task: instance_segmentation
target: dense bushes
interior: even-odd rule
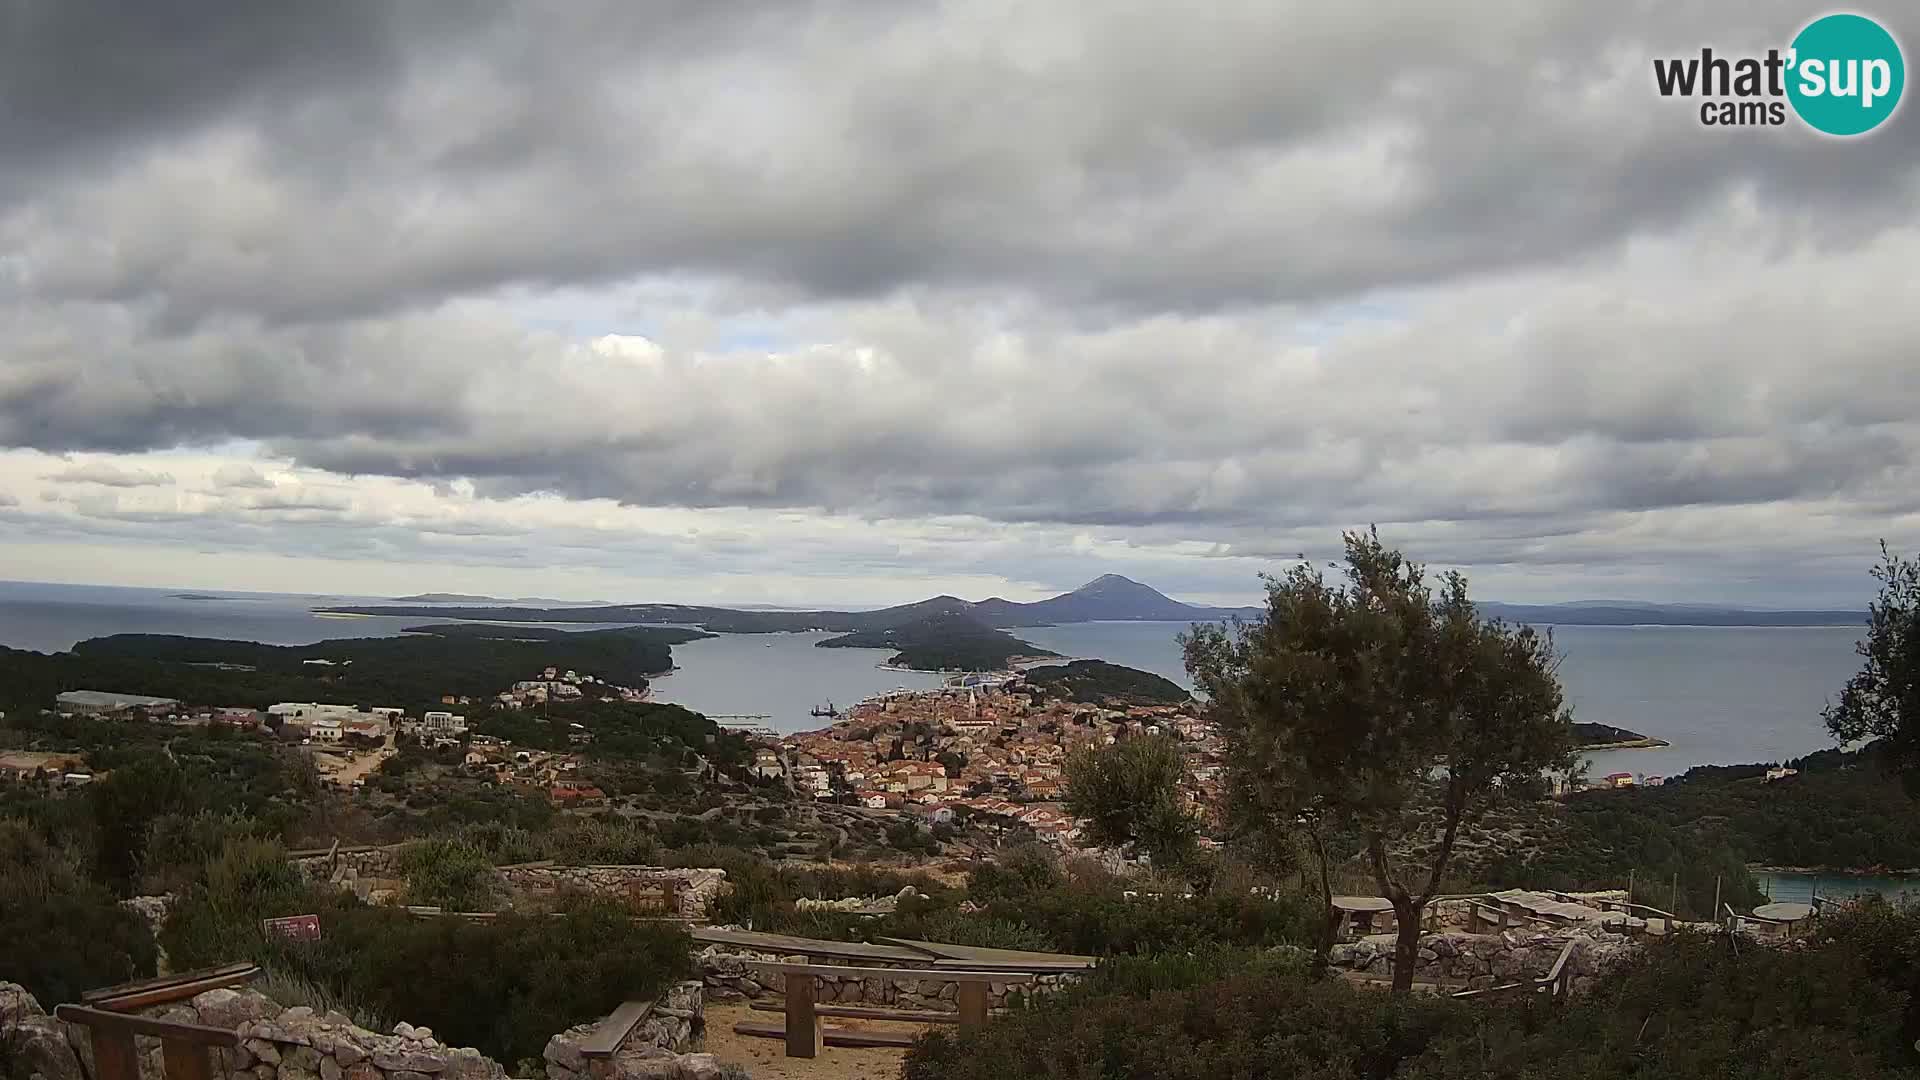
[[[616,905],[579,901],[566,904],[559,915],[504,913],[486,924],[454,918],[416,919],[399,909],[369,907],[331,889],[307,885],[287,866],[284,852],[271,842],[232,840],[170,915],[161,939],[177,969],[252,958],[285,979],[354,1013],[424,1023],[453,1045],[474,1045],[505,1063],[537,1056],[548,1035],[599,1016],[630,997],[649,997],[690,970],[686,934],[677,928],[635,923]],[[323,936],[318,942],[291,942],[266,936],[260,920],[294,914],[318,914]],[[436,867],[471,862],[473,850],[459,844],[432,848],[419,865]]]
[[[119,907],[109,890],[90,880],[69,853],[49,844],[39,830],[23,820],[0,818],[0,979],[21,983],[45,1005],[79,1000],[80,992],[154,973],[155,945],[146,926],[137,916]]]
[[[1240,1077],[1598,1080],[1609,1078],[1915,1077],[1910,990],[1920,973],[1920,913],[1877,907],[1830,918],[1809,945],[1785,950],[1688,935],[1650,945],[1625,959],[1589,996],[1564,1007],[1536,998],[1473,1003],[1433,997],[1396,997],[1334,980],[1312,981],[1297,964],[1221,954],[1122,962],[1077,991],[1031,1004],[974,1033],[938,1032],[927,1036],[908,1056],[906,1080],[1000,1080],[1028,1076],[1092,1078],[1150,1076],[1163,1080]]]
[[[437,906],[453,911],[470,912],[492,911],[496,901],[492,861],[481,849],[458,840],[423,840],[405,848],[400,855],[400,868],[407,885],[407,903]]]

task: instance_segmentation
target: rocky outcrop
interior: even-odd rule
[[[703,1027],[703,987],[699,981],[678,983],[657,1001],[646,1019],[639,1024],[609,1059],[588,1059],[581,1051],[581,1044],[594,1033],[600,1022],[584,1024],[552,1036],[543,1052],[547,1080],[720,1080],[745,1076],[742,1070],[721,1065],[711,1054],[685,1054]]]
[[[1567,963],[1571,990],[1576,993],[1585,991],[1605,964],[1633,946],[1625,936],[1604,931],[1573,929],[1544,932],[1509,931],[1503,934],[1431,933],[1420,936],[1414,978],[1461,984],[1472,989],[1536,979],[1546,975],[1570,941],[1575,947]],[[1376,935],[1334,946],[1329,955],[1330,966],[1381,976],[1393,974],[1395,942],[1391,935]]]
[[[904,974],[899,978],[865,978],[855,975],[819,975],[815,977],[815,1001],[823,1003],[860,1004],[932,1011],[957,1011],[958,984],[952,981]],[[826,963],[805,957],[757,953],[711,946],[696,955],[708,996],[714,1000],[729,1001],[784,995],[784,987],[752,966],[751,962]],[[989,982],[989,1008],[1003,1008],[1014,996],[1051,994],[1075,976],[1050,973],[1029,982]],[[867,963],[862,966],[883,966]]]
[[[64,1024],[45,1013],[36,999],[18,984],[0,981],[0,1056],[13,1066],[18,1075],[39,1080],[87,1080],[80,1059],[68,1039]]]

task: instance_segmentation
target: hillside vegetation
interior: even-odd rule
[[[940,612],[901,626],[856,632],[816,642],[817,647],[894,649],[888,662],[895,666],[934,671],[990,671],[1004,669],[1016,658],[1058,655],[991,627],[964,612]]]
[[[1191,695],[1176,683],[1156,674],[1099,660],[1083,659],[1060,665],[1040,665],[1029,668],[1024,673],[1027,683],[1051,697],[1092,704],[1139,705],[1172,705],[1187,701]]]

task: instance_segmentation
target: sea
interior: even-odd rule
[[[1831,746],[1818,715],[1859,664],[1853,649],[1862,627],[1776,627],[1564,626],[1553,628],[1562,681],[1576,720],[1604,723],[1668,740],[1667,748],[1602,752],[1589,756],[1595,772],[1627,771],[1642,775],[1676,775],[1692,765],[1783,761]],[[313,607],[383,602],[379,597],[181,590],[0,582],[0,646],[48,652],[64,650],[89,637],[123,633],[173,634],[299,645],[332,638],[392,636],[429,618],[319,616]],[[779,731],[799,731],[822,725],[813,710],[844,707],[887,690],[938,686],[941,676],[886,668],[886,650],[814,648],[823,632],[717,636],[673,647],[675,671],[655,681],[654,696],[709,714],[755,716]],[[1062,656],[1095,658],[1150,671],[1190,687],[1177,638],[1187,623],[1099,622],[1019,629],[1014,633]]]
[[[1669,741],[1666,748],[1601,752],[1587,756],[1594,775],[1623,770],[1642,776],[1674,776],[1695,765],[1786,761],[1831,746],[1818,714],[1859,665],[1854,649],[1861,627],[1560,626],[1552,628],[1568,702],[1577,720],[1605,723]],[[431,619],[322,616],[312,607],[382,602],[380,597],[154,589],[0,582],[0,646],[47,652],[64,650],[86,638],[121,633],[173,634],[299,645],[334,638],[392,636]],[[653,682],[653,696],[706,714],[789,732],[814,729],[828,722],[815,714],[896,689],[938,686],[942,676],[886,668],[886,650],[815,648],[824,632],[718,636],[673,647],[675,670]],[[1018,629],[1016,635],[1066,657],[1101,659],[1160,674],[1190,689],[1178,640],[1185,623],[1105,622]],[[1920,880],[1763,875],[1763,885],[1778,900],[1803,900],[1814,891],[1837,898],[1859,891],[1920,894]]]

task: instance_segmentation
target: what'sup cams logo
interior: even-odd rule
[[[1786,50],[1769,49],[1764,56],[1724,56],[1704,47],[1698,56],[1654,59],[1655,86],[1662,97],[1699,98],[1698,121],[1708,127],[1777,126],[1786,124],[1789,110],[1814,131],[1840,137],[1863,135],[1882,125],[1897,110],[1904,87],[1904,63],[1900,46],[1891,33],[1874,20],[1861,15],[1840,12],[1815,19],[1800,30]]]

